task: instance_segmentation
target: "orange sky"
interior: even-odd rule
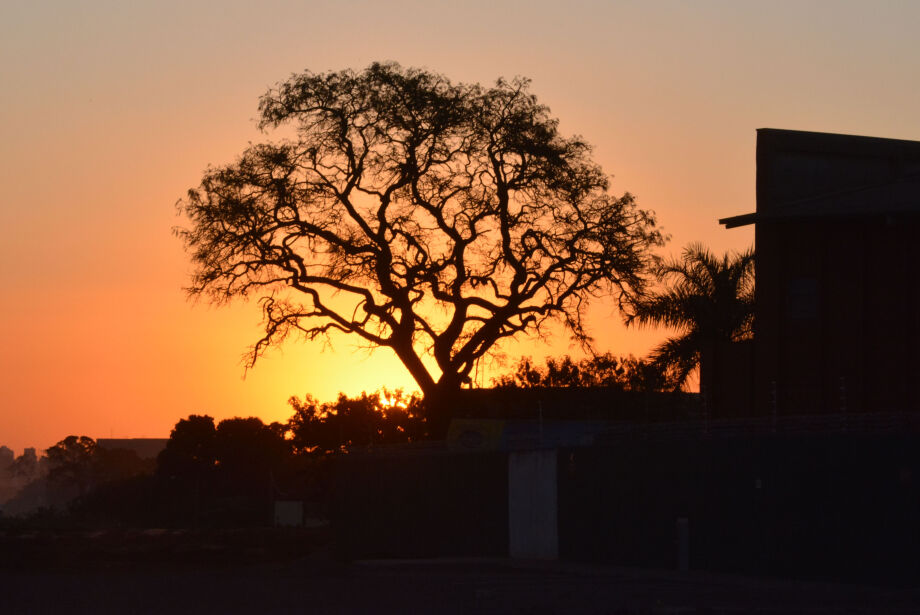
[[[164,437],[177,419],[192,413],[283,420],[289,416],[286,398],[310,392],[322,400],[383,386],[413,386],[406,372],[384,350],[369,356],[346,339],[336,339],[335,351],[294,343],[272,353],[244,378],[240,357],[260,332],[258,306],[243,304],[221,309],[188,303],[182,291],[190,267],[170,228],[178,223],[173,203],[198,182],[206,165],[230,162],[249,142],[263,138],[254,127],[257,100],[267,87],[296,71],[361,68],[378,59],[441,71],[455,81],[492,82],[497,76],[533,78],[532,90],[560,119],[563,132],[585,135],[618,191],[633,191],[643,207],[656,210],[672,241],[666,253],[699,239],[717,250],[745,248],[752,240],[751,229],[722,230],[717,218],[754,210],[754,129],[772,127],[920,139],[920,58],[915,39],[920,23],[920,3],[866,2],[741,3],[737,2],[351,2],[223,2],[219,10],[197,2],[130,3],[96,0],[75,3],[8,0],[0,5],[0,184],[4,188],[0,208],[0,445],[45,447],[70,434],[104,437]],[[624,332],[613,306],[600,303],[593,312],[599,348],[619,354],[644,354],[664,332]],[[506,348],[511,360],[523,353],[539,357],[571,350],[563,337],[546,346],[527,344]]]

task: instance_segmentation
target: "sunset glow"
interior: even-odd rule
[[[594,158],[613,177],[612,192],[637,194],[640,207],[654,210],[670,241],[663,253],[674,254],[694,240],[717,251],[745,249],[753,243],[752,227],[724,230],[717,218],[754,211],[755,128],[770,127],[919,139],[920,57],[915,48],[920,4],[843,2],[767,5],[726,2],[593,3],[503,2],[446,4],[426,2],[254,3],[152,3],[139,6],[101,1],[33,4],[16,0],[0,7],[0,50],[5,74],[0,86],[0,180],[2,184],[0,262],[0,445],[44,448],[70,434],[98,437],[165,437],[178,419],[194,413],[216,417],[257,416],[267,422],[288,420],[287,398],[309,394],[322,401],[382,388],[416,391],[415,383],[389,350],[372,351],[341,334],[325,344],[292,339],[245,371],[243,357],[262,332],[256,300],[217,307],[185,297],[191,266],[172,228],[183,223],[174,206],[210,167],[232,162],[247,145],[267,139],[255,128],[258,100],[270,86],[301,70],[362,69],[376,59],[429,68],[457,82],[491,83],[500,76],[532,78],[531,91],[558,116],[563,134],[580,134],[594,146]],[[599,351],[643,356],[665,331],[624,329],[614,301],[598,300],[590,315]],[[549,339],[508,344],[475,375],[483,386],[522,355],[539,357],[579,352],[561,332]]]

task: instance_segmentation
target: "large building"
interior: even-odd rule
[[[920,367],[920,142],[762,128],[757,135],[756,212],[719,220],[728,228],[754,224],[756,248],[756,321],[749,412],[787,414],[889,412],[920,411],[920,389],[916,383]]]

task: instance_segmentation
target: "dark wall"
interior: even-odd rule
[[[624,441],[608,448],[574,449],[560,455],[559,528],[562,558],[625,565],[672,568],[678,565],[677,518],[689,519],[691,568],[755,574],[882,583],[912,584],[920,577],[918,519],[920,515],[920,437],[893,435],[839,435],[835,436],[764,437],[650,442]]]
[[[700,400],[698,394],[681,392],[651,392],[625,391],[610,387],[582,387],[540,388],[512,388],[466,389],[458,392],[454,404],[455,417],[512,420],[534,420],[541,416],[545,420],[604,420],[666,422],[697,418],[700,414]]]
[[[701,352],[700,383],[705,411],[708,419],[725,419],[750,416],[754,405],[754,339],[735,342],[719,342],[707,345]]]
[[[775,387],[778,413],[785,414],[824,412],[883,412],[920,410],[916,378],[920,365],[920,266],[920,223],[911,220],[873,225],[855,220],[838,221],[760,224],[757,231],[758,248],[756,334],[756,402],[761,414],[770,412]]]
[[[920,434],[909,432],[709,437],[622,437],[606,446],[558,451],[558,516],[561,559],[619,565],[674,569],[678,564],[677,519],[689,520],[689,565],[694,569],[796,578],[881,584],[916,585],[920,573]],[[506,557],[508,548],[507,457],[504,453],[446,454],[448,453],[348,455],[336,461],[332,517],[342,554],[349,558]]]
[[[389,453],[342,456],[335,463],[332,517],[338,541],[346,556],[356,558],[454,557],[467,556],[506,556],[508,547],[507,458],[504,453],[440,453],[418,454],[393,452]]]
[[[756,259],[755,374],[754,406],[756,414],[800,414],[842,412],[891,412],[920,410],[920,395],[914,382],[920,366],[920,222],[920,143],[872,138],[762,130],[758,134],[757,206]]]

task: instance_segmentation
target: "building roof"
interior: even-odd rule
[[[100,438],[96,440],[98,446],[110,450],[129,450],[135,452],[142,459],[151,459],[156,458],[159,453],[164,450],[168,442],[168,438],[128,438],[124,439],[104,438]]]
[[[920,214],[920,142],[859,136],[772,129],[759,129],[757,143],[757,212],[719,219],[719,223],[731,228],[766,221],[814,218],[820,219],[875,216],[899,216]]]

